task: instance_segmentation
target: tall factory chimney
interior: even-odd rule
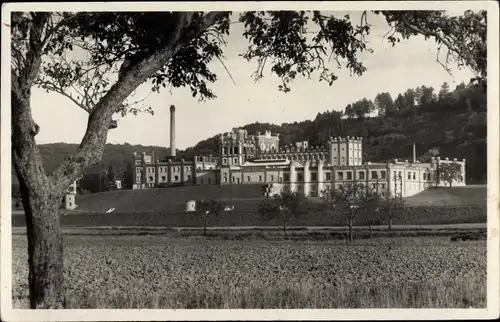
[[[413,163],[416,163],[416,142],[413,142]]]
[[[170,156],[175,158],[176,154],[175,135],[175,107],[176,106],[172,105],[170,107]]]

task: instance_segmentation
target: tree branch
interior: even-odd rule
[[[225,64],[222,60],[219,55],[216,55],[216,57],[224,68],[231,79],[233,83],[233,85],[237,85],[236,84],[231,74]]]
[[[90,109],[80,102],[79,102],[70,95],[65,92],[65,91],[51,83],[47,81],[40,81],[36,83],[39,83],[40,85],[44,85],[46,89],[53,91],[60,94],[69,99],[80,108],[87,112],[90,112]]]
[[[474,69],[475,63],[473,59],[466,57],[457,49],[455,45],[451,43],[452,42],[442,35],[435,31],[428,30],[424,30],[409,22],[406,17],[402,16],[402,23],[408,28],[414,32],[423,35],[427,37],[431,37],[431,36],[440,41],[445,45],[446,45],[449,50],[454,52],[457,56],[464,60],[472,69]]]
[[[97,103],[90,113],[86,132],[81,143],[75,152],[50,175],[52,182],[61,189],[65,189],[69,184],[75,180],[84,169],[101,158],[112,118],[117,106],[122,104],[129,95],[141,84],[169,61],[186,44],[224,16],[227,12],[209,12],[198,25],[192,26],[193,20],[193,13],[179,13],[179,19],[172,37],[164,47],[143,59],[130,69],[123,73],[121,77]]]

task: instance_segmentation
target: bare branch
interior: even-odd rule
[[[236,84],[231,74],[225,64],[222,60],[219,55],[216,55],[216,57],[224,68],[231,79],[234,85],[236,85]]]
[[[39,80],[41,81],[37,81],[37,85],[42,86],[47,89],[58,93],[64,96],[69,99],[79,107],[85,111],[90,113],[90,109],[86,106],[80,102],[79,102],[70,95],[68,94],[62,89],[51,83],[47,81],[43,81]]]
[[[472,58],[464,56],[464,54],[453,44],[451,40],[446,37],[446,36],[435,31],[429,30],[424,30],[409,22],[406,17],[402,16],[402,22],[406,27],[415,32],[428,37],[432,36],[433,37],[441,42],[447,46],[448,50],[452,51],[459,57],[467,63],[473,70],[476,64]]]

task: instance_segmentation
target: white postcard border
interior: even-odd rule
[[[82,2],[64,3],[2,3],[2,50],[1,107],[1,162],[1,181],[0,252],[1,258],[0,273],[0,283],[1,319],[7,321],[115,321],[190,320],[294,320],[407,319],[414,320],[437,319],[482,319],[498,317],[500,296],[499,279],[499,236],[500,232],[499,219],[499,131],[499,76],[498,72],[499,50],[498,46],[499,26],[498,3],[494,1],[394,1],[284,2],[231,2],[116,2],[86,3]],[[413,10],[488,10],[488,154],[487,189],[488,193],[487,206],[488,211],[487,300],[487,309],[379,309],[271,310],[80,310],[12,310],[12,287],[11,174],[10,80],[10,37],[9,24],[11,11],[158,11],[166,10],[181,11],[190,11],[194,8],[201,11],[218,10],[244,11],[249,10],[329,10],[335,11],[354,10],[396,9]]]

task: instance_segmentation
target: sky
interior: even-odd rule
[[[107,143],[169,146],[169,109],[170,105],[176,105],[176,149],[185,149],[200,141],[239,126],[254,122],[279,124],[315,118],[318,113],[334,110],[341,111],[348,104],[365,97],[373,100],[378,92],[389,92],[394,98],[400,93],[422,85],[435,87],[436,93],[443,82],[448,82],[451,89],[462,82],[468,82],[473,75],[469,69],[458,69],[453,66],[451,75],[441,67],[436,60],[438,51],[435,42],[431,40],[426,41],[420,36],[403,41],[394,47],[382,37],[390,30],[383,17],[369,13],[368,22],[372,25],[371,34],[367,37],[368,45],[374,52],[358,56],[368,69],[362,76],[351,76],[348,70],[344,68],[337,71],[338,78],[332,86],[318,81],[318,74],[309,79],[296,79],[291,85],[292,91],[286,94],[278,91],[280,80],[269,72],[256,84],[251,76],[257,65],[239,56],[248,44],[242,35],[243,27],[240,23],[232,25],[231,35],[226,38],[228,44],[224,51],[225,58],[224,62],[234,80],[227,73],[219,61],[215,61],[209,66],[218,76],[218,81],[209,85],[218,97],[201,103],[185,88],[164,89],[158,93],[151,93],[151,85],[147,83],[140,86],[131,101],[144,99],[144,104],[153,107],[154,115],[145,113],[118,117],[118,128],[109,131]],[[32,111],[34,120],[41,127],[36,139],[39,144],[60,142],[80,143],[86,129],[88,114],[79,108],[68,99],[56,93],[49,93],[36,88],[32,92]],[[360,21],[360,12],[349,12],[354,23]],[[336,69],[336,63],[331,62],[331,68]],[[338,12],[334,14],[344,15],[348,12]]]

